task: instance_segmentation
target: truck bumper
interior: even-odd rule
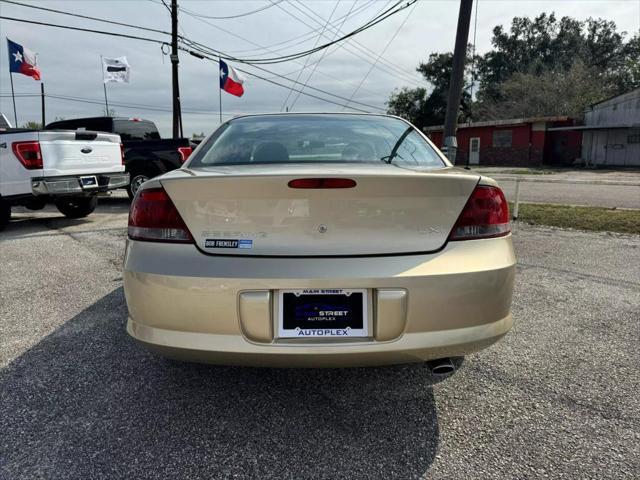
[[[96,193],[124,187],[129,184],[129,174],[125,172],[111,173],[61,177],[37,178],[32,179],[32,191],[34,195],[88,195]],[[82,179],[90,179],[89,184],[83,184]],[[95,177],[95,182],[91,182],[91,177]]]

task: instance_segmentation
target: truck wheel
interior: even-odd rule
[[[149,175],[142,173],[132,173],[130,183],[127,188],[127,192],[130,199],[134,199],[133,198],[138,190],[142,185],[144,183],[150,179]]]
[[[9,222],[11,215],[11,206],[7,203],[1,200],[0,201],[0,232],[4,229]]]
[[[67,217],[72,219],[85,217],[93,212],[97,205],[97,197],[96,195],[88,197],[75,197],[62,198],[55,200],[55,204],[59,211]]]

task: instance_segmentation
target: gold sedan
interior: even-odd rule
[[[152,350],[173,358],[214,363],[290,367],[360,366],[429,361],[435,373],[449,373],[454,367],[449,359],[484,349],[505,335],[513,325],[510,310],[516,262],[511,239],[508,206],[502,191],[493,180],[452,166],[418,129],[399,118],[381,115],[328,114],[281,114],[238,117],[225,123],[206,139],[181,168],[146,182],[131,203],[124,269],[124,285],[129,312],[128,333]]]

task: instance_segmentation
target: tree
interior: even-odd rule
[[[478,59],[478,75],[480,82],[478,100],[493,103],[502,100],[505,91],[504,84],[517,74],[520,81],[523,75],[543,76],[548,74],[561,76],[566,74],[579,62],[594,75],[600,77],[607,92],[603,92],[602,99],[609,94],[621,93],[640,84],[636,74],[640,57],[637,37],[625,44],[624,40],[625,32],[618,32],[615,23],[607,20],[590,18],[585,21],[580,21],[564,16],[559,21],[553,13],[548,15],[544,13],[532,19],[521,17],[514,17],[509,32],[499,25],[494,28],[492,41],[493,49]]]
[[[29,122],[25,122],[22,126],[22,128],[29,129],[39,130],[42,129],[42,124],[38,122],[34,121],[27,121]]]
[[[622,75],[618,75],[618,91],[628,91],[639,86],[640,86],[640,33],[637,33],[624,47],[624,62],[622,66]]]
[[[553,72],[547,69],[538,75],[531,73],[515,73],[506,81],[499,85],[499,99],[485,99],[478,107],[478,115],[484,119],[524,118],[529,117],[555,115],[565,115],[575,118],[582,117],[585,107],[590,104],[595,103],[604,97],[611,95],[612,89],[601,76],[594,74],[593,69],[586,66],[578,59],[567,72]]]
[[[432,87],[429,94],[424,86],[411,89],[406,87],[393,92],[388,102],[388,113],[400,116],[408,120],[420,128],[426,126],[444,124],[453,57],[452,53],[432,53],[426,62],[419,64],[417,70]],[[471,96],[469,92],[469,86],[471,58],[467,58],[467,81],[463,90],[460,112],[461,118],[468,118],[470,111]]]
[[[397,115],[409,121],[417,126],[423,126],[429,123],[429,118],[425,106],[428,97],[426,88],[419,87],[412,89],[405,87],[393,92],[387,104],[388,108],[387,112],[392,115]]]
[[[460,120],[476,120],[543,115],[567,115],[580,118],[585,108],[592,103],[640,87],[640,33],[625,42],[626,32],[618,32],[615,22],[590,18],[584,21],[543,13],[534,18],[514,17],[508,30],[501,25],[493,28],[492,49],[481,56],[466,61],[466,78],[460,110]],[[406,118],[419,127],[444,123],[452,61],[452,53],[432,53],[424,63],[420,63],[417,69],[429,84],[424,87],[399,89],[393,92],[388,102],[388,112]],[[472,64],[480,86],[473,101],[469,92]]]

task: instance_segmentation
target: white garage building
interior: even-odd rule
[[[631,166],[640,167],[640,88],[609,99],[593,105],[585,113],[585,123],[582,142],[582,157],[587,166],[599,167],[616,166]]]
[[[581,159],[587,167],[640,167],[640,87],[629,92],[592,105],[585,113],[585,125],[564,127],[549,128],[548,131],[555,131],[570,130],[582,132]]]

